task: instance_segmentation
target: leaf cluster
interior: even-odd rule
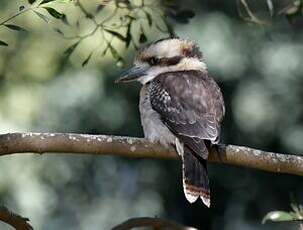
[[[298,221],[303,220],[303,207],[301,204],[291,203],[291,206],[292,210],[288,212],[284,211],[272,211],[266,214],[262,221],[263,224],[267,222],[267,221],[278,222],[285,222]]]
[[[303,0],[293,0],[284,5],[279,2],[275,2],[275,3],[271,0],[266,0],[266,5],[268,13],[268,14],[270,18],[262,18],[257,15],[257,10],[255,10],[252,6],[254,2],[253,1],[245,0],[237,0],[237,6],[238,12],[240,17],[244,19],[245,21],[260,25],[269,25],[274,18],[274,17],[283,15],[288,20],[290,24],[294,24],[299,18],[303,16]]]
[[[173,4],[169,1],[160,2],[154,1],[147,3],[143,0],[141,2],[129,0],[104,0],[96,6],[95,10],[91,12],[86,9],[85,3],[78,0],[28,0],[28,6],[20,6],[18,12],[12,17],[0,23],[0,27],[3,26],[11,30],[22,32],[28,31],[19,25],[7,22],[18,16],[30,11],[44,22],[48,24],[50,20],[61,20],[66,26],[74,26],[77,30],[82,20],[89,20],[94,24],[94,28],[87,34],[73,35],[68,34],[61,28],[55,28],[53,29],[65,39],[69,40],[73,40],[72,44],[64,51],[65,59],[68,59],[82,42],[90,37],[95,36],[99,30],[102,37],[97,40],[102,40],[105,45],[103,45],[104,49],[101,53],[105,55],[109,52],[116,61],[118,65],[123,65],[123,58],[117,48],[117,43],[122,43],[126,49],[132,46],[137,50],[139,45],[148,41],[149,33],[150,30],[157,30],[161,33],[171,36],[176,36],[171,22],[184,23],[188,23],[190,19],[194,16],[194,12],[190,10],[180,9],[177,5]],[[85,18],[77,21],[76,25],[69,24],[68,16],[54,8],[56,2],[72,4],[76,7],[84,14]],[[87,65],[94,54],[101,46],[96,49],[92,50],[82,62],[82,66]],[[97,16],[102,15],[104,11],[112,13],[101,21],[96,20]],[[9,46],[9,43],[0,39],[0,46]]]
[[[53,28],[57,33],[61,35],[63,39],[71,40],[71,45],[64,51],[65,59],[68,59],[81,44],[84,41],[100,32],[101,38],[96,39],[104,44],[88,52],[87,57],[82,61],[82,66],[87,65],[97,50],[104,48],[101,52],[101,56],[105,55],[108,53],[115,59],[118,65],[123,65],[123,58],[120,51],[118,51],[118,44],[122,43],[127,50],[131,46],[137,49],[142,44],[149,40],[149,31],[156,30],[160,33],[168,35],[172,37],[176,36],[173,25],[176,23],[188,23],[196,14],[191,10],[182,8],[170,0],[152,1],[148,2],[143,0],[139,3],[133,0],[103,0],[95,6],[95,10],[91,12],[86,9],[85,4],[78,0],[28,0],[28,6],[19,6],[19,11],[12,16],[0,23],[0,27],[4,27],[10,30],[18,32],[25,32],[29,30],[10,22],[16,17],[30,11],[44,22],[48,24],[50,20],[59,20],[68,26],[75,27],[77,30],[82,20],[90,20],[94,26],[91,31],[85,34],[80,34],[80,30],[76,35],[67,34],[63,28]],[[288,19],[290,23],[294,23],[298,17],[302,17],[303,0],[295,0],[280,10],[277,7],[271,0],[266,0],[267,9],[271,18],[277,15],[284,15]],[[246,21],[262,25],[268,25],[269,21],[259,18],[252,8],[250,0],[236,0],[238,8],[239,15]],[[84,14],[85,18],[77,20],[76,25],[70,25],[68,18],[69,16],[57,10],[54,4],[57,2],[68,4],[72,4],[76,7]],[[96,19],[105,12],[111,15],[99,21]],[[0,46],[9,46],[9,42],[0,39]]]

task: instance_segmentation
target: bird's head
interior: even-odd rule
[[[128,70],[122,73],[122,76],[115,82],[128,82],[137,80],[144,84],[150,81],[158,75],[162,73],[180,71],[193,70],[197,70],[206,71],[206,64],[202,60],[202,55],[197,46],[194,42],[183,39],[177,38],[168,38],[156,41],[139,50],[134,61],[134,66]]]

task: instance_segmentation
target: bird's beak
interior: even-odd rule
[[[116,80],[115,83],[119,83],[124,82],[122,83],[134,81],[143,76],[146,75],[147,69],[148,71],[148,66],[135,66],[125,71],[121,74],[121,77]]]

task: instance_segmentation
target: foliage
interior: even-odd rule
[[[261,25],[269,25],[271,20],[272,20],[275,15],[283,15],[288,19],[290,23],[294,23],[303,13],[302,6],[303,1],[302,0],[298,0],[290,1],[286,4],[282,4],[278,2],[274,4],[272,0],[268,0],[266,1],[266,5],[270,19],[266,20],[267,19],[260,19],[256,14],[259,12],[255,13],[253,12],[256,11],[251,8],[250,4],[253,4],[253,1],[248,2],[247,0],[237,0],[237,7],[240,17],[249,22]]]
[[[303,219],[303,206],[300,204],[291,203],[291,205],[292,211],[287,212],[285,211],[272,211],[266,214],[262,221],[263,224],[268,221],[277,222],[283,222],[298,221],[302,221]]]
[[[140,44],[148,41],[146,33],[153,26],[160,32],[164,34],[169,34],[169,36],[175,36],[174,31],[168,19],[170,18],[180,23],[188,23],[190,18],[194,17],[194,11],[181,9],[177,5],[173,4],[169,1],[152,1],[148,2],[143,0],[139,3],[135,1],[123,0],[105,0],[95,6],[94,12],[89,12],[84,5],[78,0],[73,1],[69,0],[41,0],[43,1],[28,0],[29,6],[20,6],[17,13],[0,23],[0,26],[4,26],[12,30],[19,31],[27,31],[20,26],[7,23],[16,17],[26,12],[31,11],[45,22],[48,23],[51,17],[55,19],[60,20],[66,25],[78,29],[82,19],[77,20],[76,25],[71,25],[68,20],[68,16],[60,12],[53,7],[53,3],[59,2],[67,4],[74,4],[85,16],[84,20],[88,20],[93,24],[93,28],[88,33],[73,35],[67,35],[61,28],[55,28],[55,31],[61,35],[65,39],[72,40],[73,44],[64,51],[65,57],[69,58],[81,42],[94,35],[100,33],[97,39],[104,43],[102,55],[105,55],[108,51],[118,63],[122,63],[123,59],[114,41],[117,41],[124,44],[126,48],[132,45],[137,49]],[[90,52],[82,63],[82,67],[88,63],[92,56],[98,49],[98,47]],[[96,19],[105,12],[109,14],[100,20]],[[8,42],[0,40],[0,45],[4,46],[8,46]],[[136,31],[134,31],[136,27],[141,29],[136,37]]]
[[[12,19],[29,11],[33,13],[47,23],[51,20],[50,17],[61,21],[66,25],[72,27],[76,27],[77,33],[73,35],[68,34],[59,28],[53,29],[65,39],[72,40],[72,45],[65,50],[65,58],[69,58],[80,43],[92,36],[98,34],[97,40],[102,41],[103,46],[98,45],[98,47],[89,52],[83,61],[82,66],[87,65],[93,55],[102,47],[102,56],[109,52],[116,61],[118,65],[123,65],[124,60],[117,46],[116,41],[123,43],[127,49],[132,45],[138,50],[139,45],[148,41],[148,32],[153,26],[161,33],[171,36],[176,36],[170,19],[178,23],[189,23],[189,20],[195,16],[193,10],[183,9],[171,1],[167,0],[157,1],[148,1],[142,0],[140,2],[133,0],[104,0],[95,6],[95,10],[91,12],[86,9],[85,5],[78,0],[28,0],[28,6],[19,6],[19,11],[12,16],[0,22],[0,26],[16,31],[27,31],[19,25],[8,24]],[[86,18],[82,20],[89,20],[93,25],[91,31],[81,34],[79,27],[81,19],[78,20],[75,25],[71,25],[68,20],[68,15],[60,12],[53,7],[54,3],[72,4],[78,8]],[[299,16],[302,16],[302,4],[303,0],[296,0],[291,2],[280,10],[276,9],[276,5],[270,0],[266,0],[267,6],[270,17],[274,17],[275,14],[286,16],[290,23],[294,23]],[[271,22],[259,18],[251,8],[250,3],[245,0],[236,0],[238,10],[240,17],[247,21],[261,25],[267,25]],[[9,42],[0,39],[0,46],[9,46]],[[100,20],[96,19],[105,12],[109,12],[108,16],[104,17]]]

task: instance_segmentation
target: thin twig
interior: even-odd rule
[[[6,19],[2,19],[4,20],[1,22],[0,21],[0,26],[2,26],[6,23],[19,16],[20,15],[25,13],[33,9],[31,8],[33,7],[28,7],[30,8],[22,9],[24,10],[17,12],[19,13],[14,14]]]
[[[85,16],[93,21],[96,26],[98,25],[97,21],[95,19],[94,15],[88,12],[85,8],[80,1],[81,0],[76,0],[75,4],[78,6],[79,6],[80,9]]]
[[[244,7],[249,17],[244,17],[242,14],[242,18],[247,21],[250,22],[251,22],[261,25],[269,25],[269,23],[265,21],[263,21],[256,17],[252,11],[250,10],[250,6],[249,8],[247,1],[246,3],[246,0],[240,0],[240,1]]]

